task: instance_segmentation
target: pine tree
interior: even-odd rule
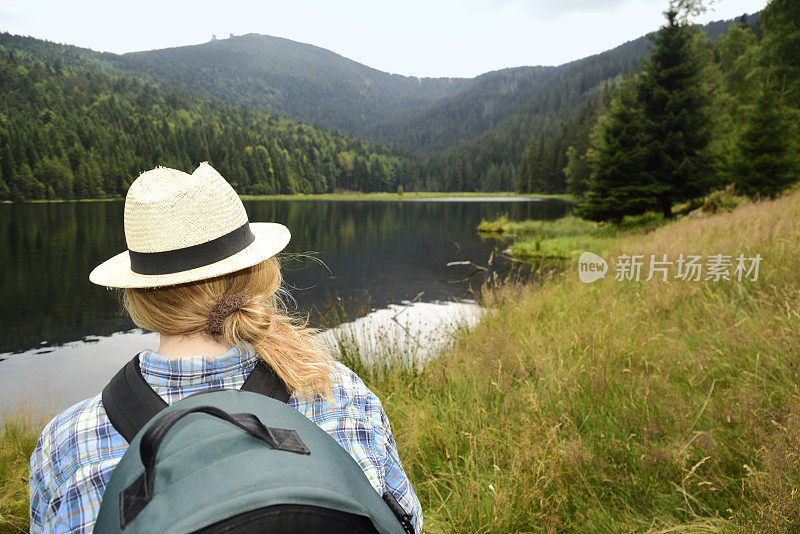
[[[592,147],[587,154],[592,171],[584,201],[577,212],[583,217],[596,221],[611,220],[618,222],[626,215],[640,214],[657,208],[659,196],[662,192],[663,186],[654,180],[652,174],[646,167],[646,129],[642,110],[636,98],[637,77],[625,82],[613,99],[607,113],[600,118],[592,134]]]
[[[738,189],[751,196],[774,197],[800,179],[800,162],[795,151],[792,134],[797,128],[795,121],[791,120],[792,115],[782,103],[780,94],[768,84],[765,84],[757,105],[748,116],[747,125],[738,140],[733,172],[736,177]]]
[[[667,24],[662,27],[654,39],[654,46],[651,56],[645,64],[637,89],[638,99],[641,103],[648,142],[645,148],[646,166],[655,181],[663,185],[658,198],[659,208],[666,217],[671,217],[672,204],[705,194],[712,185],[710,178],[710,162],[706,149],[710,141],[709,120],[706,109],[709,101],[702,77],[704,66],[696,28],[684,19],[679,18],[679,13],[673,8],[666,13]]]

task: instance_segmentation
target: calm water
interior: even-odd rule
[[[481,219],[506,214],[512,219],[553,219],[565,214],[569,205],[560,201],[478,201],[440,201],[245,201],[250,221],[278,221],[289,227],[293,234],[287,253],[312,253],[326,265],[301,257],[285,261],[285,277],[300,313],[308,313],[317,327],[405,301],[430,302],[470,298],[469,283],[451,283],[473,271],[468,267],[445,267],[448,261],[468,260],[485,265],[495,243],[481,239],[474,231]],[[116,354],[109,370],[136,352],[129,337],[119,334],[135,327],[121,311],[118,293],[90,284],[87,275],[94,266],[126,248],[122,225],[123,201],[115,202],[0,205],[0,404],[8,400],[11,383],[23,380],[57,383],[68,356],[99,352]]]

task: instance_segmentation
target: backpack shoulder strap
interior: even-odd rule
[[[112,425],[129,443],[144,425],[168,405],[152,388],[142,376],[138,354],[124,366],[111,380],[102,391],[103,406]],[[285,384],[265,362],[259,360],[242,386],[240,390],[258,393],[275,399],[284,403],[288,402],[290,394]]]
[[[290,394],[284,381],[276,374],[274,370],[263,361],[259,360],[239,390],[244,391],[259,393],[284,403],[288,402]]]
[[[139,354],[125,365],[111,380],[103,390],[102,395],[103,406],[112,425],[125,439],[129,444],[142,427],[153,417],[169,405],[151,388],[142,375],[139,364]]]

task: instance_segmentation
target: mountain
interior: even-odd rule
[[[0,41],[0,151],[0,180],[5,180],[5,198],[84,195],[90,175],[101,174],[111,180],[98,189],[107,195],[119,194],[132,173],[154,163],[173,162],[187,168],[205,158],[244,178],[244,192],[329,191],[333,189],[393,190],[401,184],[405,190],[513,190],[521,157],[535,133],[545,141],[563,131],[563,125],[625,76],[637,70],[651,45],[647,35],[596,55],[556,67],[522,67],[499,70],[473,78],[417,78],[384,73],[315,46],[269,36],[248,35],[191,46],[116,55],[2,33]],[[712,39],[725,32],[733,21],[719,21],[703,27]],[[91,154],[100,169],[78,170],[79,159],[81,154]],[[49,177],[57,169],[61,182]],[[131,135],[128,125],[141,135]],[[98,112],[106,108],[111,117]]]
[[[391,144],[418,154],[428,154],[441,151],[461,142],[474,138],[484,132],[492,129],[516,113],[529,102],[532,96],[540,91],[564,69],[556,67],[519,67],[490,72],[477,77],[469,86],[456,95],[444,99],[418,114],[404,117],[378,125],[365,131],[365,135],[378,142]]]
[[[166,83],[204,95],[286,115],[310,123],[334,127],[350,134],[363,136],[372,125],[399,119],[422,111],[441,100],[457,94],[471,85],[473,80],[461,78],[419,78],[386,73],[363,65],[320,47],[271,36],[248,34],[197,45],[126,54],[114,57],[112,62],[118,68],[136,76],[144,75],[157,82]]]
[[[635,69],[648,52],[649,40],[644,36],[604,53],[556,67],[518,67],[489,72],[474,78],[420,78],[390,74],[368,67],[316,46],[271,36],[248,34],[196,45],[126,54],[109,58],[115,68],[134,76],[145,76],[156,83],[166,83],[207,96],[286,115],[303,121],[335,128],[347,133],[422,155],[434,154],[480,138],[493,130],[507,128],[506,122],[543,113],[529,111],[540,102],[553,103],[559,110],[550,110],[563,118],[578,111],[586,99],[574,97],[576,92],[584,96],[597,89],[598,84]],[[717,21],[703,27],[712,39],[726,31],[731,21]],[[578,86],[567,83],[568,95],[554,95],[552,91],[565,89],[564,77],[577,80]],[[523,128],[526,138],[531,128]]]
[[[559,84],[565,75],[591,78],[591,84],[581,81],[580,92],[590,91],[598,82],[635,67],[647,51],[647,39],[643,37],[600,55],[557,67],[517,67],[490,72],[471,79],[455,78],[419,78],[388,74],[355,62],[322,48],[281,38],[252,34],[190,46],[106,56],[106,60],[115,71],[192,91],[201,95],[283,114],[303,121],[335,128],[347,133],[422,155],[437,153],[477,138],[512,119]],[[603,66],[606,57],[614,66]],[[619,56],[624,56],[624,64],[619,64]]]
[[[649,52],[651,43],[649,34],[604,52],[547,70],[540,83],[517,86],[518,95],[504,95],[489,83],[477,84],[415,116],[376,129],[371,138],[407,150],[428,153],[419,141],[424,140],[441,148],[414,162],[407,178],[412,189],[437,187],[446,190],[513,190],[521,156],[535,133],[549,139],[557,134],[565,122],[578,115],[585,106],[598,98],[606,88],[611,88],[623,77],[637,71]],[[493,124],[486,120],[469,122],[469,118],[479,114],[499,98],[510,104],[501,108],[505,112],[494,116]],[[726,32],[736,20],[714,21],[701,28],[712,41]],[[485,77],[513,76],[514,72],[527,69],[523,67],[490,73]],[[465,123],[474,126],[469,134],[464,136]],[[465,121],[451,121],[447,117],[466,117]],[[759,22],[756,14],[751,17],[758,31]]]
[[[209,160],[242,193],[320,193],[340,189],[395,191],[407,160],[388,148],[329,129],[314,127],[289,118],[215,99],[210,99],[163,84],[159,85],[120,72],[108,54],[0,33],[0,200],[55,198],[93,198],[123,195],[131,181],[141,172],[159,164],[191,171],[200,161]]]

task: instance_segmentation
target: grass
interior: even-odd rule
[[[773,201],[745,204],[730,212],[669,223],[647,232],[622,233],[607,243],[610,254],[762,254],[759,281],[687,282],[617,282],[610,277],[587,286],[579,282],[576,269],[569,269],[535,285],[506,285],[483,295],[484,304],[493,308],[473,331],[459,333],[455,345],[424,368],[372,374],[367,368],[359,370],[382,401],[390,419],[403,463],[424,508],[426,532],[797,532],[800,528],[800,255],[800,192]],[[19,511],[25,498],[13,481],[23,477],[33,434],[5,428],[2,438],[0,509],[5,521],[26,522]]]
[[[423,374],[391,375],[370,382],[387,409],[404,463],[424,506],[427,532],[523,532],[546,531],[607,532],[788,532],[800,530],[800,363],[800,193],[776,201],[744,205],[732,212],[669,224],[645,234],[622,235],[608,249],[615,254],[760,253],[764,259],[758,282],[615,282],[612,278],[584,286],[571,269],[539,287],[511,286],[486,298],[498,311],[486,315],[477,329],[460,337],[455,347],[427,366]]]
[[[584,236],[607,237],[616,237],[622,232],[647,232],[662,225],[666,222],[660,214],[650,212],[639,216],[626,216],[619,225],[588,221],[573,215],[569,215],[555,220],[537,220],[509,221],[505,215],[490,221],[483,220],[478,227],[478,232],[484,235],[511,235],[520,237],[535,236],[546,239],[550,238]]]
[[[17,201],[15,202],[35,204],[56,203],[91,202],[110,202],[124,200],[124,197],[120,196],[115,196],[113,197],[77,199],[32,199]],[[0,204],[13,204],[15,201],[1,200]]]
[[[29,458],[34,448],[40,429],[44,426],[44,422],[39,418],[23,410],[16,414],[4,414],[0,431],[0,534],[28,532],[28,474]]]
[[[515,238],[507,252],[514,258],[525,260],[548,259],[574,259],[584,251],[599,253],[603,252],[622,235],[645,233],[666,224],[661,214],[647,213],[639,216],[626,216],[619,225],[588,221],[572,215],[554,220],[539,220],[509,221],[505,215],[490,221],[483,220],[478,227],[478,232],[485,237],[511,237]]]
[[[496,234],[510,234],[519,236],[534,235],[544,238],[567,237],[585,235],[597,235],[607,230],[608,226],[598,223],[594,223],[571,215],[555,220],[539,220],[509,221],[505,215],[490,221],[483,220],[478,227],[478,232],[485,235]]]
[[[599,253],[606,249],[613,239],[588,236],[571,236],[546,239],[539,238],[520,241],[512,244],[509,250],[512,257],[523,259],[539,258],[552,259],[569,259],[578,257],[584,251]]]
[[[406,192],[402,193],[384,192],[358,192],[348,191],[346,192],[311,194],[271,195],[241,195],[242,200],[402,200],[448,198],[518,197],[535,198],[556,198],[568,200],[570,196],[566,195],[520,194],[512,192]]]

